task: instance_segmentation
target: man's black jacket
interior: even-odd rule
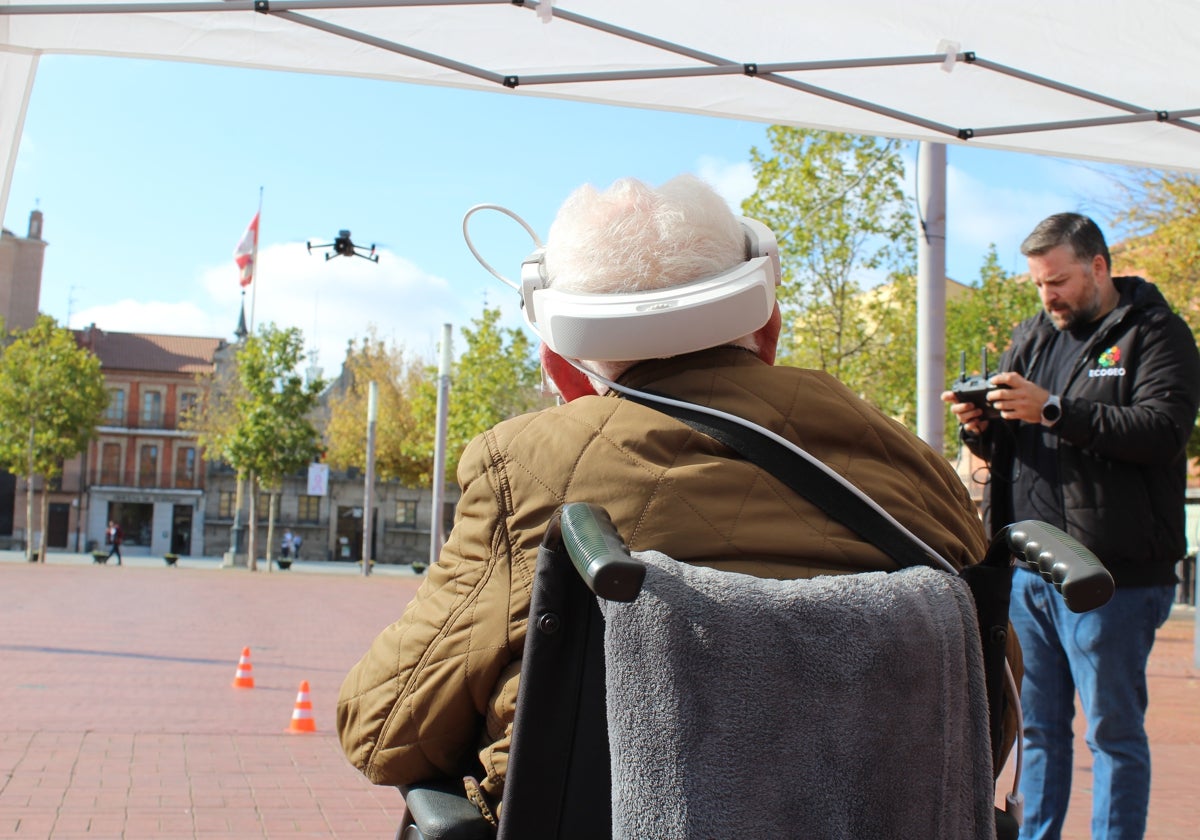
[[[1062,394],[1062,417],[1052,430],[1059,436],[1058,456],[1061,502],[1066,522],[1055,523],[1094,552],[1110,571],[1119,587],[1175,583],[1174,564],[1186,554],[1185,520],[1186,446],[1200,403],[1200,354],[1188,325],[1171,311],[1156,286],[1137,277],[1114,277],[1121,299],[1091,338]],[[982,436],[962,433],[966,446],[989,462],[991,475],[984,494],[984,522],[991,534],[1012,521],[1012,486],[1016,421],[993,420]],[[1017,326],[999,369],[1014,371],[1037,383],[1037,362],[1057,330],[1044,311]]]

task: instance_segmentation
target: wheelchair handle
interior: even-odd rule
[[[1002,532],[1012,552],[1034,567],[1041,576],[1056,587],[1071,611],[1081,613],[1103,606],[1112,598],[1115,586],[1112,576],[1093,553],[1063,531],[1044,522],[1033,520],[1024,520],[1010,525]]]
[[[574,566],[594,594],[607,600],[623,602],[633,601],[639,594],[645,574],[645,566],[631,557],[629,551],[606,510],[601,506],[585,503],[569,503],[561,508],[561,528],[563,541]]]

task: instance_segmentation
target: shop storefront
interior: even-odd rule
[[[129,490],[94,488],[89,493],[88,540],[103,546],[108,522],[113,520],[120,526],[124,535],[123,552],[135,555],[161,555],[169,552],[185,556],[202,553],[203,513],[202,490]]]

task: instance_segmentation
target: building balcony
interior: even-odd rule
[[[111,473],[103,474],[93,481],[92,486],[97,487],[129,489],[193,490],[203,490],[203,484],[199,476],[189,479],[183,476],[162,478],[158,476],[148,476],[140,475],[135,471],[126,471],[115,474]]]

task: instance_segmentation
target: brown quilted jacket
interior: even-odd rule
[[[581,398],[564,405],[505,421],[468,444],[457,472],[463,492],[446,546],[399,621],[384,630],[344,680],[337,711],[338,730],[348,759],[375,783],[392,785],[462,774],[483,763],[485,791],[498,799],[504,776],[537,547],[549,516],[564,502],[587,501],[604,505],[632,550],[657,549],[677,559],[778,579],[896,568],[890,560],[767,474],[735,457],[725,447],[657,411],[614,396]],[[739,414],[797,443],[858,486],[953,564],[983,557],[985,536],[973,504],[949,464],[898,424],[863,402],[835,379],[811,370],[768,366],[746,350],[720,348],[684,357],[641,363],[623,376],[621,383]]]

